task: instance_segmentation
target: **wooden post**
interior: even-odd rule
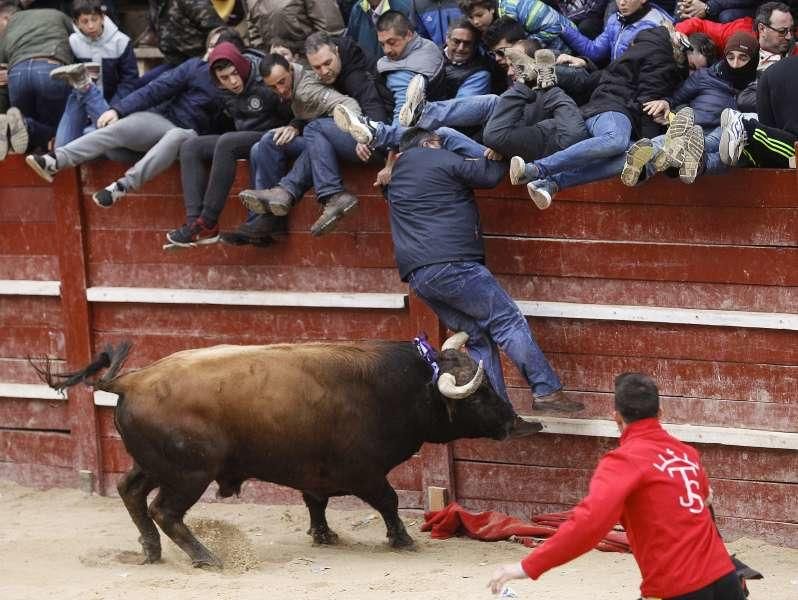
[[[422,468],[422,486],[427,510],[438,510],[434,505],[442,501],[455,501],[455,491],[454,465],[452,448],[451,444],[425,444],[422,448],[420,453]],[[411,293],[409,298],[410,321],[413,328],[412,337],[425,330],[432,345],[439,349],[444,337],[444,330],[434,312],[430,309],[419,299]]]
[[[61,286],[61,303],[63,316],[67,366],[70,370],[83,368],[91,359],[92,351],[90,311],[86,296],[87,274],[85,223],[83,214],[79,173],[77,169],[69,169],[55,176],[53,191],[56,221],[56,231],[59,238],[59,250],[58,255]],[[70,429],[74,444],[74,469],[81,473],[81,481],[99,494],[103,493],[102,463],[98,432],[97,414],[91,390],[84,386],[76,386],[69,390]]]

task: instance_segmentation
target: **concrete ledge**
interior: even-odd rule
[[[44,384],[1,383],[0,384],[0,397],[9,398],[41,399],[52,400],[66,400],[66,396]]]
[[[49,296],[56,297],[60,296],[60,281],[36,280],[0,280],[0,295],[20,295],[43,296]]]

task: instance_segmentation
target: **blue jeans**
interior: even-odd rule
[[[448,127],[440,127],[434,130],[440,137],[444,148],[467,158],[479,158],[483,156],[487,148],[459,131]],[[401,138],[407,128],[397,125],[388,125],[381,123],[373,123],[375,130],[373,146],[379,148],[391,149],[399,147]]]
[[[486,372],[495,392],[509,402],[501,366],[499,349],[505,352],[521,372],[536,397],[562,389],[562,384],[538,346],[525,318],[515,303],[485,266],[474,262],[448,262],[420,267],[411,273],[408,280],[412,289],[438,316],[451,331],[465,331],[470,336],[466,347],[474,360],[483,361]]]
[[[586,139],[558,152],[534,162],[540,171],[543,178],[554,181],[559,189],[565,188],[601,179],[612,175],[602,175],[608,171],[607,159],[621,158],[621,170],[626,150],[629,146],[632,133],[632,125],[628,118],[622,113],[610,111],[598,114],[586,120],[585,124],[592,137]]]
[[[488,94],[434,102],[427,102],[418,121],[417,126],[429,130],[435,130],[441,127],[448,127],[457,128],[482,126],[488,121],[499,99],[498,95]]]
[[[297,200],[312,186],[312,177],[309,158],[306,149],[306,140],[301,136],[297,136],[290,143],[280,146],[275,144],[273,138],[273,129],[265,133],[259,142],[253,145],[250,154],[250,160],[253,177],[254,188],[259,190],[271,188],[278,185],[286,190]],[[289,163],[292,159],[296,162],[289,172]]]
[[[74,89],[67,100],[66,107],[57,128],[55,142],[55,147],[60,147],[76,139],[85,133],[96,128],[96,123],[100,115],[110,108],[99,88],[93,84],[84,92]]]
[[[29,136],[29,148],[45,148],[54,135],[68,98],[71,87],[63,81],[50,79],[49,73],[61,65],[37,59],[29,59],[16,64],[8,72],[8,88],[10,105],[19,108],[24,117]]]

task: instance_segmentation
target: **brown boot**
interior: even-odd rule
[[[294,200],[293,196],[283,188],[276,186],[266,190],[244,190],[239,193],[239,198],[244,205],[250,210],[259,214],[264,214],[269,212],[277,216],[285,216],[289,212]]]
[[[543,426],[540,422],[528,421],[517,415],[516,416],[508,435],[507,439],[512,439],[529,436],[542,431]]]
[[[358,200],[355,196],[348,192],[344,191],[333,195],[328,199],[324,206],[323,212],[311,228],[311,234],[314,236],[321,236],[333,230],[340,219],[357,206]]]
[[[571,413],[578,412],[584,409],[584,404],[575,401],[567,400],[563,390],[558,390],[542,396],[534,396],[532,411],[540,412],[547,411],[565,413]]]

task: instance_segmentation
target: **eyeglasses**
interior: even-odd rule
[[[779,36],[787,38],[793,36],[794,32],[792,27],[775,28],[766,23],[762,23],[764,26],[778,34]]]
[[[489,56],[496,58],[496,57],[503,58],[505,57],[505,51],[510,47],[508,46],[509,47],[499,48],[495,49],[488,52]]]

